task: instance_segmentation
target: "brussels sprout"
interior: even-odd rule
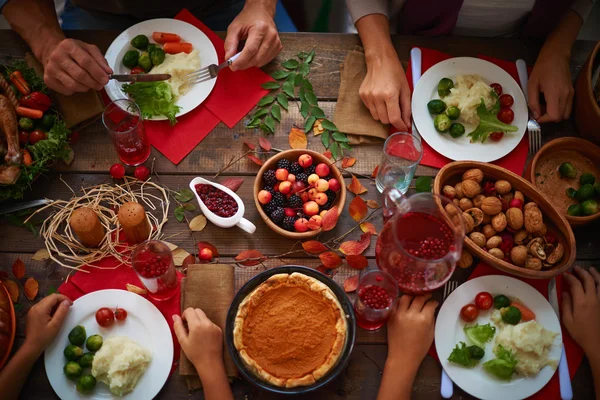
[[[65,348],[64,352],[64,356],[70,361],[76,361],[83,355],[83,351],[81,347],[73,345],[69,345]]]
[[[140,56],[139,57],[137,64],[147,72],[149,72],[150,71],[152,67],[152,63],[148,52],[142,52]]]
[[[513,325],[515,325],[519,323],[521,319],[522,315],[520,310],[514,306],[510,306],[501,310],[502,320],[506,323]]]
[[[595,182],[593,185],[595,191],[595,195],[598,196],[600,196],[600,182]]]
[[[45,114],[42,119],[41,122],[41,129],[47,132],[54,126],[55,122],[55,116],[50,114]]]
[[[597,201],[592,199],[588,199],[581,204],[581,208],[583,215],[589,216],[598,213],[599,209],[599,206]]]
[[[481,360],[484,356],[485,355],[485,351],[484,350],[477,346],[473,345],[474,346],[470,346],[467,348],[469,352],[471,358],[477,360]]]
[[[451,79],[447,78],[442,78],[438,84],[438,95],[442,98],[450,94],[450,89],[454,87],[453,81]]]
[[[511,306],[510,305],[510,300],[507,296],[503,295],[498,295],[494,297],[494,306],[496,309],[500,309]]]
[[[586,185],[582,185],[576,192],[575,195],[575,199],[580,202],[590,199],[594,196],[595,192],[593,185],[589,184],[584,184]]]
[[[447,132],[450,129],[451,123],[450,119],[444,114],[438,114],[434,119],[434,126],[437,131],[441,133]]]
[[[585,173],[580,176],[580,181],[581,185],[589,184],[593,185],[595,182],[595,177],[590,173]]]
[[[573,204],[568,208],[567,213],[570,216],[580,216],[583,214],[582,209],[580,204]]]
[[[563,163],[559,166],[559,172],[562,177],[573,178],[576,176],[577,172],[571,163],[567,162]]]
[[[94,357],[94,354],[92,353],[84,353],[78,361],[82,368],[90,368],[92,365]]]
[[[576,189],[572,188],[568,188],[567,190],[566,188],[566,193],[568,197],[573,198],[574,198],[576,193]]]
[[[139,59],[140,56],[138,51],[134,50],[129,50],[131,51],[126,52],[123,58],[123,65],[129,69],[133,68],[138,65]]]
[[[149,44],[146,51],[151,55],[152,55],[152,52],[156,49],[160,47],[155,44]]]
[[[149,41],[147,36],[141,34],[136,36],[131,40],[131,45],[136,48],[140,50],[144,50],[148,47]]]
[[[68,338],[71,344],[78,346],[82,346],[85,342],[86,338],[86,331],[84,326],[78,325],[71,330],[68,336]]]
[[[163,63],[165,59],[165,52],[160,48],[156,48],[156,49],[151,52],[153,53],[149,53],[151,61],[153,66],[159,65]]]
[[[452,120],[457,120],[460,116],[460,110],[458,107],[454,106],[451,106],[447,108],[445,112],[448,117]]]
[[[74,380],[78,378],[81,374],[82,372],[82,368],[78,363],[73,361],[70,361],[65,364],[63,371],[67,378],[70,379]]]
[[[86,342],[86,346],[89,351],[94,352],[98,351],[102,346],[103,342],[103,339],[101,335],[96,334],[89,337]]]
[[[96,379],[91,375],[88,374],[81,376],[77,381],[76,387],[77,391],[83,394],[86,394],[91,392],[95,389],[96,385]]]
[[[446,105],[444,101],[437,99],[435,99],[428,102],[427,107],[430,113],[433,114],[438,114],[442,113],[446,109]]]
[[[454,138],[457,138],[461,136],[465,133],[465,129],[463,125],[459,123],[453,123],[450,127],[449,131],[450,135]]]
[[[18,124],[20,129],[28,131],[32,130],[34,127],[34,123],[33,119],[25,117],[23,117],[19,119]]]

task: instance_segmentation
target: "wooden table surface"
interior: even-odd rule
[[[230,261],[244,249],[257,249],[266,255],[276,255],[290,250],[295,242],[276,235],[262,222],[253,204],[251,187],[259,167],[247,160],[243,160],[221,175],[242,177],[245,181],[238,192],[247,204],[247,218],[258,226],[254,235],[248,235],[239,230],[225,230],[210,224],[202,232],[192,235],[186,225],[178,223],[171,214],[165,230],[165,236],[179,234],[168,240],[193,253],[196,241],[209,241],[221,252],[221,261]],[[108,168],[118,160],[109,138],[99,121],[81,131],[79,142],[74,146],[75,160],[69,168],[59,164],[54,171],[36,182],[31,198],[69,199],[70,191],[60,177],[74,189],[109,181]],[[246,130],[242,121],[231,130],[221,123],[177,167],[154,149],[150,157],[163,184],[174,190],[183,189],[194,176],[212,177],[233,157],[244,153],[243,139],[257,143],[260,133],[256,130]],[[279,61],[284,60],[303,50],[316,49],[310,77],[323,110],[331,119],[335,108],[340,80],[339,67],[348,52],[360,43],[357,35],[335,34],[281,34],[284,49],[276,60],[263,69],[268,72],[276,68]],[[356,345],[349,366],[340,378],[313,394],[300,398],[323,399],[328,398],[375,399],[387,353],[385,328],[373,334],[359,329]],[[406,66],[411,46],[417,45],[436,49],[458,56],[475,56],[483,54],[511,60],[522,58],[530,64],[534,62],[540,47],[540,43],[511,39],[399,37],[392,38],[400,58]],[[31,260],[32,254],[43,247],[43,241],[24,229],[11,226],[4,220],[0,220],[0,268],[8,271],[18,256],[26,263],[28,275],[36,277],[40,284],[40,294],[44,295],[61,284],[69,271],[52,263]],[[413,399],[439,399],[440,365],[428,355],[421,367],[413,388]],[[600,239],[596,224],[576,230],[577,260],[581,266],[600,265]],[[39,359],[22,393],[22,398],[33,399],[56,398],[44,371],[43,360]],[[355,146],[352,155],[358,160],[350,171],[368,176],[380,160],[382,145]],[[303,124],[298,108],[290,105],[288,113],[284,113],[274,136],[268,137],[275,148],[289,149],[287,136],[292,124]],[[168,399],[203,398],[202,392],[189,393],[184,380],[176,372],[168,381],[157,398]],[[573,381],[575,399],[593,398],[592,378],[588,363],[584,360]],[[119,32],[107,31],[71,31],[70,36],[98,45],[104,52]],[[23,55],[28,47],[13,32],[0,30],[0,54]],[[544,141],[563,136],[577,136],[573,121],[543,126]],[[278,398],[241,380],[232,384],[236,398]],[[571,70],[575,78],[593,47],[593,42],[577,42],[573,50]],[[289,258],[268,261],[267,265],[296,264],[317,267],[319,259],[298,253]],[[334,231],[323,234],[324,238],[336,237],[355,226],[346,211]],[[236,289],[262,269],[258,267],[236,268]],[[16,348],[22,343],[24,336],[24,313],[30,306],[22,294],[20,300],[25,306],[19,319]],[[369,192],[363,198],[380,200],[374,184],[368,179],[360,179]],[[354,272],[344,265],[334,279],[340,284]],[[435,176],[437,169],[420,165],[416,175]],[[320,152],[325,151],[319,141],[309,134],[309,148]],[[370,268],[375,268],[373,243],[366,252]],[[455,279],[465,281],[471,270],[456,270]],[[456,387],[454,398],[471,398]],[[379,232],[383,223],[378,216],[374,221]]]

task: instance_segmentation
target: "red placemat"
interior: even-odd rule
[[[526,134],[514,150],[504,157],[493,162],[495,164],[511,171],[520,176],[523,174],[529,148]],[[420,163],[424,165],[440,168],[453,161],[438,153],[424,140],[422,141],[423,149],[423,156]],[[432,49],[424,48],[420,48],[422,55],[422,75],[427,69],[440,62],[453,57],[449,55]],[[502,68],[507,72],[518,82],[518,76],[515,63],[490,57],[480,55],[479,58],[486,60],[495,64]],[[411,91],[413,90],[412,83],[412,77],[411,64],[410,61],[406,73]]]
[[[527,279],[516,277],[481,262],[469,276],[469,280],[483,276],[494,275],[510,276],[520,280],[530,285],[540,292],[547,300],[548,296],[548,288],[549,280]],[[584,354],[581,348],[575,342],[563,326],[561,321],[563,343],[566,352],[571,380],[573,378],[583,359]],[[557,370],[547,385],[534,395],[529,399],[544,400],[560,399],[560,387]],[[562,276],[556,276],[556,286],[559,304],[561,305],[564,281]],[[433,343],[428,353],[437,360],[439,359],[434,343]]]

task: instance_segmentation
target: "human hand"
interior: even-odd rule
[[[568,331],[573,338],[582,348],[589,357],[592,352],[600,357],[600,342],[598,338],[600,337],[600,274],[596,268],[590,268],[589,272],[578,266],[574,268],[575,273],[579,279],[570,274],[565,274],[564,276],[569,286],[570,292],[564,292],[562,300],[562,310],[563,322]]]
[[[392,54],[388,55],[381,55],[371,60],[367,60],[367,74],[359,90],[359,94],[361,99],[365,105],[370,111],[374,119],[386,124],[390,123],[398,129],[406,132],[411,125],[411,94],[404,70],[394,50]]]
[[[71,95],[77,92],[85,92],[90,90],[100,90],[109,82],[108,75],[113,73],[103,55],[97,47],[78,40],[70,39],[63,39],[57,43],[54,47],[50,46],[42,57],[42,62],[44,66],[44,80],[49,88],[65,95]]]
[[[66,296],[56,293],[46,297],[32,307],[28,312],[26,318],[25,341],[23,347],[30,349],[37,354],[41,354],[55,339],[67,315],[72,303]]]
[[[261,4],[246,2],[245,6],[228,27],[225,42],[225,59],[227,60],[237,53],[240,40],[246,40],[244,47],[239,57],[234,61],[230,67],[233,71],[242,70],[255,66],[261,67],[268,63],[278,55],[282,48],[282,45],[273,19],[275,11],[274,7],[269,8]]]

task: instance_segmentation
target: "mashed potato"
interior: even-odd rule
[[[105,383],[113,394],[121,396],[133,390],[139,378],[145,371],[151,360],[151,352],[127,337],[114,336],[105,340],[101,348],[95,355],[92,366],[92,375],[99,381]]]
[[[153,74],[171,74],[172,78],[167,81],[171,86],[173,94],[177,97],[184,95],[189,91],[190,87],[187,83],[185,77],[187,74],[200,69],[200,59],[198,51],[195,49],[188,54],[184,53],[173,54],[166,54],[165,59],[163,63],[153,68],[150,72]]]
[[[491,94],[492,88],[485,83],[479,75],[458,75],[454,82],[454,86],[450,91],[451,93],[443,99],[447,106],[456,106],[461,110],[460,118],[463,122],[471,124],[475,126],[479,124],[479,118],[477,114],[477,108],[480,104],[483,97],[487,109],[491,109],[495,103],[495,99]]]

